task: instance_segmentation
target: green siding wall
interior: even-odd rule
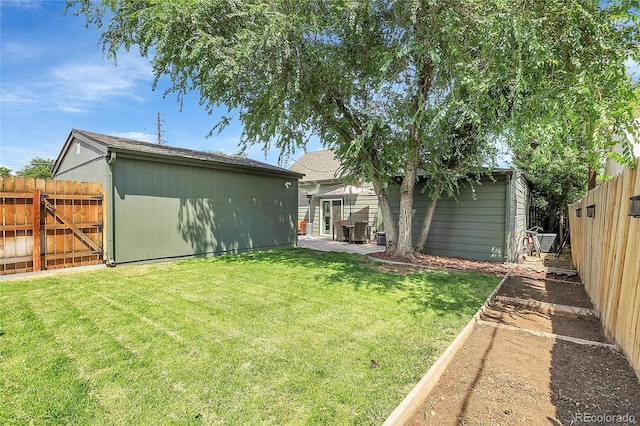
[[[530,191],[528,183],[522,174],[518,174],[512,181],[514,202],[514,211],[514,231],[518,232],[522,232],[527,229],[529,221],[529,205]]]
[[[81,167],[65,171],[59,171],[54,178],[57,180],[70,180],[75,181],[98,182],[102,183],[104,189],[106,190],[107,186],[107,163],[105,159],[96,159],[96,160],[86,164]]]
[[[481,185],[475,187],[476,200],[470,188],[461,188],[458,200],[447,197],[439,200],[436,209],[424,252],[428,254],[461,257],[472,259],[501,261],[505,261],[506,206],[507,184],[504,176],[496,176],[497,182],[493,182],[487,179],[483,180]],[[420,192],[419,184],[414,199],[414,213],[412,224],[413,241],[417,241],[429,201],[428,196]],[[399,207],[399,186],[391,186],[390,191],[390,200],[392,209],[397,215]]]
[[[67,153],[63,158],[57,173],[54,179],[61,180],[71,180],[91,182],[101,182],[106,191],[107,185],[107,160],[104,156],[106,152],[102,152],[94,147],[74,139]]]
[[[509,189],[510,208],[509,223],[509,231],[506,237],[505,244],[507,248],[507,259],[512,262],[517,262],[517,255],[515,251],[517,245],[516,240],[524,236],[524,231],[528,228],[529,220],[529,208],[530,188],[528,182],[521,172],[514,172],[513,176],[510,182]]]
[[[115,259],[117,263],[185,256],[200,256],[295,245],[297,236],[296,231],[297,188],[295,180],[282,177],[274,177],[125,158],[119,156],[113,165],[114,205]],[[285,181],[293,182],[290,188],[285,188]]]

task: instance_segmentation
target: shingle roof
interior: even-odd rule
[[[223,166],[234,166],[246,169],[254,169],[291,175],[296,173],[292,171],[265,163],[246,158],[230,156],[216,153],[212,153],[165,145],[156,144],[129,139],[120,137],[101,134],[83,130],[73,129],[70,136],[81,135],[98,143],[105,145],[112,150],[138,153],[169,158],[177,158],[200,161]]]
[[[341,163],[336,159],[334,151],[328,150],[317,150],[319,151],[308,152],[290,166],[289,170],[305,174],[305,176],[301,181],[318,181],[331,180],[340,178],[340,171]]]

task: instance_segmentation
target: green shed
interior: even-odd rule
[[[482,178],[480,184],[473,188],[462,186],[456,198],[444,197],[438,201],[424,252],[428,254],[503,262],[516,262],[518,256],[516,252],[515,241],[523,236],[528,226],[531,182],[526,173],[518,170],[504,169],[492,171],[491,176],[487,175]],[[412,221],[413,240],[417,241],[424,218],[430,201],[428,195],[420,192],[418,183],[414,197],[414,215]],[[396,213],[399,205],[399,186],[390,186],[390,201]]]
[[[55,179],[101,182],[106,194],[105,231],[105,260],[111,264],[183,257],[204,256],[264,249],[295,246],[297,242],[297,186],[302,174],[249,159],[228,156],[144,142],[74,129],[67,139],[55,163],[53,171]]]

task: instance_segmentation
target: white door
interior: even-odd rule
[[[322,211],[321,209],[322,219],[320,229],[320,235],[332,235],[333,229],[333,222],[341,220],[342,216],[342,200],[336,199],[323,199],[321,201]]]

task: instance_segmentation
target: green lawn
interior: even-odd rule
[[[388,416],[472,316],[499,281],[499,277],[446,271],[428,271],[403,275],[377,271],[377,265],[357,255],[293,249],[149,265],[127,266],[24,280],[0,282],[0,424],[379,424]]]

